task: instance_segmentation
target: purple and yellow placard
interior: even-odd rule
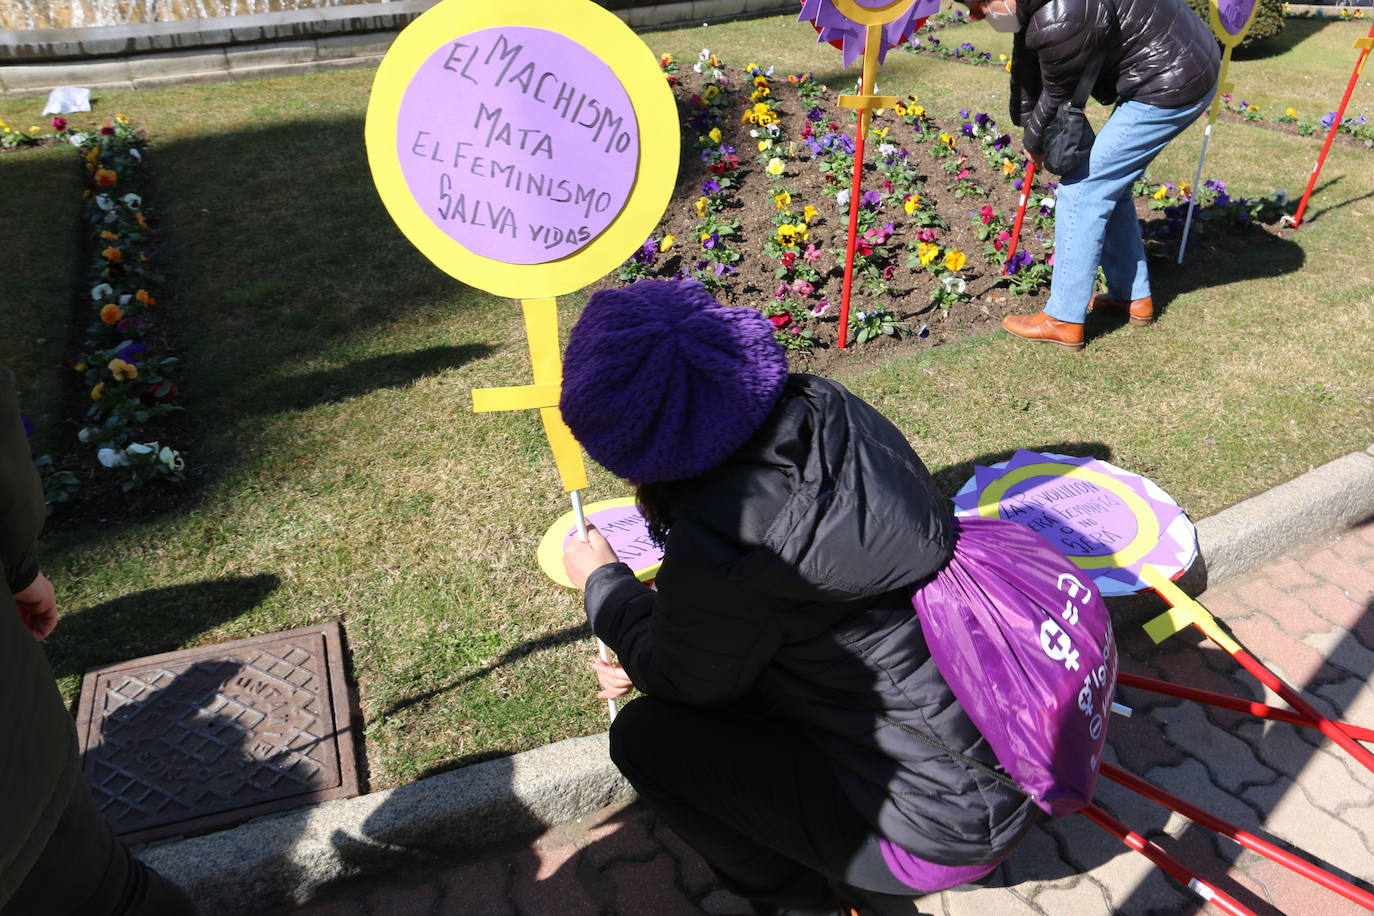
[[[1147,564],[1172,580],[1189,568],[1197,554],[1196,531],[1184,512],[1163,490],[1149,480],[1100,460],[1020,450],[1008,461],[989,467],[975,466],[975,473],[954,498],[957,515],[977,515],[1014,521],[1041,535],[1092,577],[1100,592],[1107,596],[1132,594],[1150,587],[1143,572]]]
[[[632,496],[597,502],[585,507],[587,520],[606,537],[620,561],[626,563],[641,581],[650,581],[656,577],[663,558],[663,550],[650,539],[647,525]],[[555,522],[542,539],[537,552],[538,564],[552,580],[563,586],[572,587],[562,560],[564,547],[577,535],[573,513],[569,512]]]
[[[1209,24],[1213,32],[1222,44],[1231,47],[1238,46],[1248,32],[1258,6],[1258,0],[1214,0],[1210,5]]]
[[[416,19],[397,38],[378,69],[367,114],[366,141],[374,181],[388,211],[406,237],[436,265],[459,280],[498,295],[527,300],[553,298],[585,287],[617,267],[652,233],[667,206],[677,175],[679,146],[676,104],[652,52],[618,17],[588,0],[527,0],[509,4],[445,0]]]

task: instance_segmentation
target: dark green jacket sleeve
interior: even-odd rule
[[[39,571],[35,544],[46,517],[41,481],[32,460],[30,448],[21,422],[13,374],[8,369],[0,368],[0,572],[11,594],[21,591],[31,585]]]

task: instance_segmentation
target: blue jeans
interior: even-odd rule
[[[1044,310],[1052,317],[1065,322],[1083,323],[1090,304],[1099,263],[1105,273],[1110,297],[1125,300],[1141,299],[1151,295],[1144,248],[1131,187],[1161,150],[1207,109],[1214,93],[1210,92],[1202,99],[1182,108],[1162,108],[1131,100],[1116,108],[1096,138],[1087,164],[1063,176],[1056,204],[1054,263],[1050,298]]]

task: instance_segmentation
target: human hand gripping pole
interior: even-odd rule
[[[609,695],[619,684],[609,684],[603,675],[614,670],[619,670],[623,677],[623,669],[611,663],[608,646],[598,637],[597,641],[600,666],[594,664],[598,679],[603,689],[597,696],[607,701],[609,719],[613,722],[618,712],[615,696],[625,694],[621,693]],[[570,492],[579,541],[590,546],[589,527],[585,517],[580,491],[576,490]],[[569,570],[575,585],[581,589],[585,588],[586,576],[581,574],[580,578]],[[610,551],[611,558],[610,562],[615,562],[615,554],[606,543],[604,548]],[[598,539],[604,544],[604,538]]]

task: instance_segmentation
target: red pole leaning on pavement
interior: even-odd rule
[[[1004,263],[1004,275],[1009,274],[1011,259],[1016,253],[1018,242],[1036,168],[1034,161],[1028,161],[1026,172],[1023,181],[1019,203],[1009,243],[1008,253]]]
[[[1101,774],[1133,791],[1174,811],[1217,834],[1228,837],[1243,846],[1357,903],[1374,912],[1374,895],[1324,870],[1302,858],[1279,848],[1260,837],[1243,830],[1202,809],[1110,764],[1103,763],[1100,768]]]
[[[1374,26],[1371,26],[1369,35],[1362,39],[1357,39],[1353,46],[1362,50],[1360,55],[1318,159],[1309,178],[1306,188],[1292,222],[1295,228],[1301,224],[1307,204],[1330,148],[1342,122],[1346,108],[1356,86],[1366,61],[1374,44]]]
[[[1317,730],[1317,724],[1294,712],[1265,704],[1233,697],[1200,689],[1173,684],[1169,682],[1123,672],[1118,672],[1118,684],[1194,701],[1259,717]],[[1333,723],[1356,740],[1374,743],[1374,729],[1368,729],[1344,722]]]
[[[1087,805],[1080,812],[1115,836],[1126,845],[1145,856],[1176,880],[1186,885],[1205,900],[1214,904],[1224,911],[1235,916],[1257,916],[1253,911],[1245,907],[1228,895],[1200,878],[1195,873],[1157,845],[1135,832],[1130,830],[1095,805]]]
[[[1326,718],[1302,698],[1300,694],[1247,652],[1202,605],[1190,597],[1152,565],[1146,564],[1141,571],[1142,578],[1171,606],[1171,610],[1145,624],[1146,633],[1157,643],[1191,624],[1235,659],[1238,663],[1291,706],[1296,712],[1343,749],[1368,770],[1374,774],[1374,755],[1360,745],[1336,723]]]

